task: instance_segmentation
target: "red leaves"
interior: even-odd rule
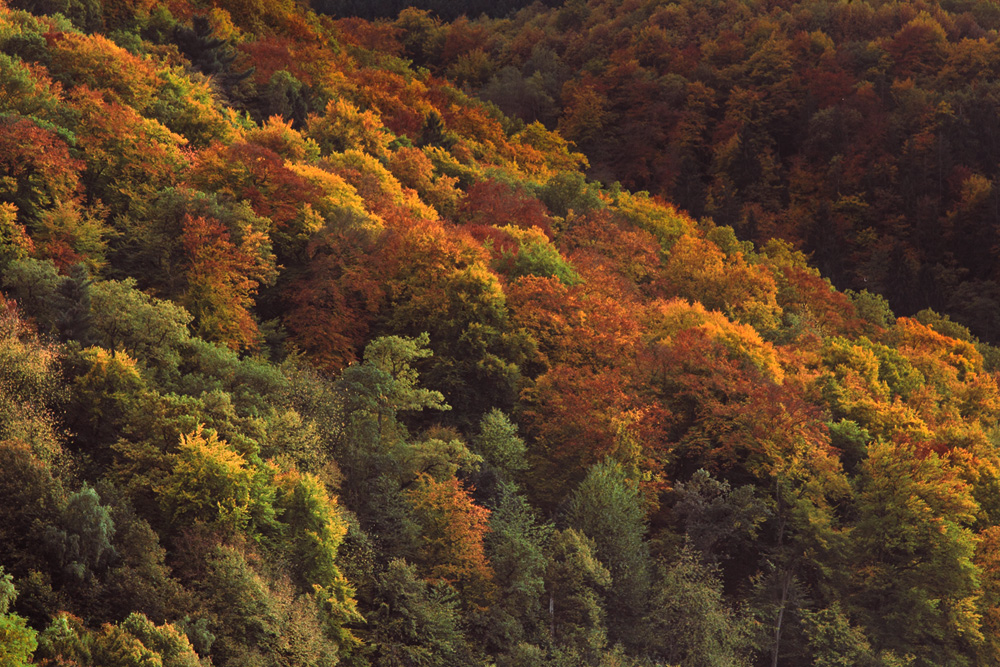
[[[682,477],[702,467],[725,475],[729,479],[765,481],[777,471],[807,476],[803,471],[827,474],[836,470],[837,462],[832,457],[822,413],[817,407],[806,402],[795,389],[771,382],[700,329],[688,329],[676,334],[670,344],[653,347],[645,364],[649,370],[651,384],[657,388],[672,414],[669,424],[670,439],[677,443],[672,455],[675,469],[683,470]]]
[[[83,161],[70,156],[68,144],[53,131],[41,128],[34,122],[24,118],[9,117],[0,122],[0,187],[0,197],[16,205],[22,214],[34,218],[44,209],[62,201],[77,201],[83,193],[79,175],[84,167]]]
[[[233,241],[229,232],[219,220],[185,215],[183,222],[182,246],[189,260],[187,271],[187,286],[179,301],[196,317],[196,332],[206,339],[222,343],[234,349],[257,346],[259,336],[256,324],[250,312],[254,295],[261,281],[268,275],[258,260],[260,246],[266,244],[266,237],[260,232],[248,232],[237,246]]]
[[[512,224],[523,228],[538,227],[551,239],[553,235],[550,218],[544,205],[539,200],[518,191],[506,184],[495,180],[484,180],[476,183],[469,188],[459,210],[459,218],[469,223],[498,225]]]
[[[294,335],[297,343],[319,367],[332,371],[342,369],[356,360],[358,353],[368,338],[371,322],[383,303],[386,288],[383,262],[380,256],[386,249],[363,233],[327,232],[316,236],[306,249],[309,259],[305,275],[291,284],[286,293],[291,306],[283,319]]]
[[[18,224],[11,221],[16,243],[26,250],[33,244],[38,256],[53,260],[61,269],[84,260],[98,266],[103,260],[105,228],[96,211],[84,209],[82,178],[84,162],[71,156],[66,142],[53,131],[44,129],[29,119],[9,118],[0,122],[0,200],[15,205]],[[18,229],[25,229],[31,238],[17,241]]]
[[[484,601],[491,591],[493,573],[487,561],[483,544],[483,538],[488,529],[489,511],[473,502],[469,491],[455,478],[439,482],[423,473],[407,494],[417,520],[421,528],[420,546],[418,550],[418,558],[424,572],[431,579],[442,579],[456,585],[473,600]]]
[[[283,159],[274,151],[254,143],[239,142],[228,147],[215,146],[200,155],[188,178],[191,184],[206,191],[225,193],[236,199],[247,199],[257,214],[270,218],[279,228],[291,226],[303,204],[320,195],[321,191],[319,187],[310,183],[287,168]]]

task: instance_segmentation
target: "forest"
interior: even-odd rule
[[[557,10],[535,5],[507,19],[465,18],[445,24],[416,9],[400,15],[394,24],[403,31],[396,48],[414,63],[446,76],[514,118],[556,129],[589,157],[588,177],[659,195],[697,218],[707,216],[759,245],[776,236],[809,253],[813,264],[840,289],[868,290],[886,296],[897,313],[911,316],[928,307],[947,315],[985,341],[1000,342],[1000,277],[996,269],[1000,224],[997,155],[1000,130],[997,116],[1000,10],[995,3],[976,0],[869,2],[814,0],[768,0],[692,2],[652,0],[600,1],[568,0]]]
[[[563,4],[430,5],[270,0],[0,0],[0,667],[985,667],[1000,664],[1000,354],[997,167],[1000,10],[987,1],[568,0]]]

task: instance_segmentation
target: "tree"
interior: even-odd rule
[[[178,302],[195,317],[194,330],[204,338],[235,348],[252,347],[258,343],[259,333],[252,311],[259,288],[274,284],[277,274],[270,236],[272,222],[255,214],[246,202],[228,202],[222,197],[184,188],[169,188],[157,194],[151,212],[139,218],[125,220],[128,241],[120,243],[115,258],[116,268],[135,277],[142,288]]]
[[[426,577],[432,580],[439,579],[453,584],[469,602],[483,604],[493,596],[493,574],[485,554],[483,540],[488,528],[489,510],[475,504],[468,490],[456,479],[438,481],[423,473],[406,493],[420,531],[417,552],[418,563]]]
[[[712,568],[701,563],[699,556],[688,544],[673,563],[661,563],[652,589],[648,615],[644,619],[642,631],[649,650],[664,661],[684,667],[720,667],[724,665],[749,665],[754,626],[746,610],[731,607],[723,597],[721,582]]]
[[[484,538],[484,544],[498,590],[498,599],[490,609],[489,636],[499,650],[506,650],[520,642],[541,640],[544,636],[546,627],[544,600],[546,570],[549,564],[546,553],[554,529],[551,524],[541,523],[527,500],[512,484],[501,484],[497,503],[490,513],[489,529]]]
[[[218,221],[197,217],[186,216],[183,222],[182,244],[189,259],[187,270],[187,287],[178,300],[195,318],[195,332],[207,340],[221,343],[234,349],[258,347],[258,329],[250,310],[253,304],[252,298],[260,284],[273,281],[276,272],[273,268],[273,256],[259,262],[263,246],[269,245],[266,236],[260,232],[245,234],[237,246],[233,241],[228,230]]]
[[[298,594],[287,582],[275,578],[263,570],[264,563],[257,553],[245,549],[211,544],[199,565],[207,570],[199,579],[203,583],[206,606],[215,620],[211,631],[217,636],[212,646],[212,663],[224,667],[253,664],[276,666],[284,663],[303,667],[332,667],[338,663],[344,645],[330,638],[327,611],[314,596]]]
[[[43,541],[52,558],[69,580],[92,583],[93,574],[105,570],[117,554],[112,542],[115,532],[115,526],[109,508],[100,504],[100,497],[94,489],[85,484],[80,491],[70,495],[62,511],[59,523],[54,526],[49,526],[43,536]]]
[[[621,465],[613,461],[606,461],[592,466],[584,480],[571,496],[566,506],[566,516],[568,524],[594,541],[597,556],[610,572],[613,584],[607,594],[609,618],[609,629],[613,638],[635,645],[640,642],[637,625],[646,611],[651,580],[649,551],[644,539],[646,527],[641,495],[635,482],[628,479]]]
[[[171,474],[157,490],[161,506],[173,522],[199,520],[216,523],[234,532],[252,528],[270,528],[273,520],[273,489],[265,478],[265,471],[257,469],[213,431],[207,431],[201,425],[194,432],[181,435]]]
[[[428,582],[418,577],[415,567],[400,560],[393,560],[379,577],[377,584],[377,597],[378,605],[368,619],[372,629],[369,641],[373,652],[373,663],[378,667],[407,667],[411,665],[425,665],[429,667],[456,667],[467,664],[468,648],[461,630],[458,606],[454,589],[444,581]]]
[[[733,489],[728,482],[715,479],[705,469],[696,472],[688,482],[677,483],[674,488],[677,498],[672,510],[682,523],[690,547],[704,560],[710,563],[717,563],[752,551],[761,529],[761,525],[771,514],[766,502],[759,498],[757,490],[749,485]],[[690,557],[686,549],[681,558],[681,562]]]
[[[814,662],[817,667],[877,667],[907,664],[907,660],[898,658],[890,652],[884,651],[878,654],[874,652],[863,631],[851,623],[837,602],[830,607],[814,611],[802,610],[802,624],[808,639]]]
[[[26,667],[30,664],[32,655],[37,647],[36,632],[28,626],[24,618],[10,612],[10,608],[17,596],[17,592],[12,582],[12,578],[0,565],[0,667]]]
[[[62,268],[83,261],[95,268],[104,265],[106,240],[109,231],[105,225],[99,208],[84,205],[82,176],[85,162],[72,156],[65,139],[53,129],[44,127],[29,119],[10,114],[0,120],[0,176],[0,200],[15,206],[18,221],[30,234],[35,255],[51,259]],[[19,240],[14,228],[14,241]],[[19,246],[26,248],[22,239]]]
[[[961,664],[971,648],[983,641],[974,601],[980,593],[979,572],[973,560],[975,538],[969,527],[977,508],[968,484],[958,476],[946,457],[923,451],[904,441],[889,443],[873,443],[861,468],[857,501],[858,521],[849,535],[853,562],[851,607],[867,631],[875,648],[916,655],[918,665]]]
[[[138,290],[134,278],[121,281],[100,281],[92,287],[92,332],[95,344],[107,350],[124,352],[162,379],[176,377],[181,360],[181,348],[190,340],[189,325],[193,318],[185,309],[171,301],[152,297]]]
[[[593,664],[607,643],[603,598],[612,584],[611,574],[597,557],[594,542],[584,535],[570,528],[555,532],[549,545],[546,578],[547,607],[550,637],[553,643],[587,664]]]
[[[494,408],[480,419],[479,433],[473,440],[474,449],[482,455],[486,462],[495,468],[507,479],[512,478],[527,468],[526,454],[527,449],[523,439],[518,436],[518,427],[501,411]]]
[[[366,442],[373,446],[388,447],[405,438],[403,428],[397,419],[398,413],[430,409],[445,410],[450,409],[440,392],[418,386],[418,373],[412,364],[418,360],[431,357],[433,353],[428,348],[429,336],[424,333],[414,338],[388,336],[377,338],[366,346],[363,363],[346,368],[337,383],[346,394],[346,403],[353,439]]]
[[[288,530],[292,558],[303,567],[296,578],[301,589],[313,592],[327,622],[326,633],[338,645],[341,655],[346,655],[359,646],[359,641],[345,626],[363,620],[356,607],[353,589],[342,574],[336,562],[338,549],[347,531],[347,524],[334,499],[330,498],[322,484],[315,477],[292,470],[282,474],[275,480],[277,491],[275,506]]]
[[[0,487],[3,511],[0,516],[0,556],[4,564],[20,576],[32,569],[44,570],[44,556],[37,548],[45,525],[55,524],[63,492],[59,480],[54,477],[52,468],[34,454],[26,443],[14,440],[2,440],[0,444]]]
[[[177,184],[180,173],[189,164],[181,149],[186,140],[168,129],[158,121],[145,118],[134,108],[115,102],[108,103],[99,92],[80,85],[72,91],[68,104],[79,117],[73,128],[86,165],[82,181],[90,198],[101,200],[112,216],[127,214],[141,216],[147,213],[157,191]]]

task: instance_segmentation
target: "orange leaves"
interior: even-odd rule
[[[674,299],[667,301],[659,301],[651,305],[645,314],[644,329],[646,338],[654,348],[673,345],[674,337],[695,329],[719,347],[732,362],[753,369],[771,382],[780,383],[784,380],[784,372],[780,365],[776,351],[772,345],[765,342],[751,326],[732,322],[720,313],[706,310],[699,302],[692,304],[682,299]]]
[[[46,34],[51,60],[50,69],[54,76],[75,87],[82,85],[108,94],[108,101],[118,102],[139,109],[145,109],[152,101],[159,83],[155,69],[149,61],[130,53],[101,35],[86,35],[68,32]]]
[[[454,478],[440,482],[423,473],[407,494],[421,531],[418,559],[427,577],[434,579],[442,579],[456,585],[473,600],[484,602],[492,589],[492,572],[487,561],[483,544],[483,538],[488,529],[489,511],[473,502],[469,492]]]
[[[386,288],[383,270],[384,250],[373,235],[361,231],[341,230],[324,230],[315,236],[306,249],[308,261],[304,275],[290,285],[286,292],[290,306],[283,319],[293,334],[298,345],[309,354],[314,363],[324,369],[339,370],[354,362],[369,335],[371,322],[382,306]]]
[[[1000,396],[994,376],[985,372],[981,354],[971,342],[948,337],[934,331],[929,327],[909,318],[900,318],[888,337],[896,347],[926,378],[926,395],[921,412],[931,424],[940,425],[959,420],[967,421],[976,420],[989,429],[996,423],[996,410],[1000,409]]]
[[[618,425],[616,420],[629,406],[631,399],[627,392],[627,379],[621,371],[605,370],[597,372],[589,368],[559,365],[541,377],[521,395],[522,418],[533,445],[529,453],[531,463],[536,472],[533,476],[535,495],[555,504],[560,494],[581,478],[587,467],[602,460],[615,450]]]
[[[353,101],[363,107],[371,107],[378,111],[388,129],[397,134],[416,138],[423,124],[425,115],[432,108],[426,98],[428,90],[425,84],[415,79],[409,80],[398,74],[384,70],[364,68],[352,74],[351,81],[357,88]]]
[[[275,224],[274,239],[280,258],[297,253],[315,227],[305,216],[306,207],[322,195],[321,187],[300,176],[275,152],[256,143],[239,142],[227,147],[217,145],[201,153],[187,177],[188,183],[206,192],[214,192],[232,200],[247,200],[258,215],[270,218]]]
[[[637,319],[636,304],[609,296],[586,293],[581,287],[567,287],[557,278],[528,275],[519,278],[505,287],[513,324],[525,330],[536,340],[538,347],[538,361],[547,367],[559,364],[597,369],[627,365],[633,361],[641,330]]]
[[[388,146],[394,137],[384,126],[378,113],[370,110],[362,111],[348,100],[339,97],[328,102],[322,115],[310,115],[308,122],[307,135],[315,140],[324,153],[343,152],[349,149],[360,150],[379,158],[385,158],[388,150]]]
[[[565,108],[559,123],[559,132],[578,143],[595,140],[604,129],[604,125],[611,118],[608,109],[610,102],[592,81],[569,82],[564,86],[563,93]]]
[[[901,78],[908,75],[932,72],[940,65],[946,52],[948,37],[941,25],[925,12],[908,22],[887,44],[887,49],[894,59],[896,69]]]
[[[664,423],[672,445],[668,457],[672,468],[683,477],[702,467],[724,473],[728,479],[766,483],[776,475],[804,482],[809,479],[818,498],[828,492],[843,492],[839,477],[839,463],[833,455],[820,409],[806,401],[794,387],[774,384],[743,360],[732,355],[723,342],[713,340],[706,329],[697,327],[682,330],[667,344],[652,348],[643,366],[649,373],[649,382],[670,412]]]
[[[551,220],[544,205],[537,199],[515,189],[509,185],[493,179],[487,179],[473,184],[467,191],[459,209],[459,216],[464,222],[495,225],[512,224],[525,228],[536,227],[540,229],[552,238]]]
[[[450,217],[454,214],[462,193],[456,186],[458,179],[444,174],[434,175],[434,165],[422,149],[409,147],[402,147],[388,155],[388,168],[402,185],[416,191],[423,201],[432,205],[440,215]]]
[[[590,211],[572,218],[572,233],[562,235],[559,240],[561,250],[595,291],[619,300],[629,296],[649,297],[662,295],[664,286],[662,270],[663,254],[659,243],[653,234],[632,224],[618,211]]]
[[[727,257],[715,244],[688,235],[679,239],[671,248],[665,271],[666,278],[678,295],[699,301],[709,308],[718,310],[733,318],[762,330],[772,329],[777,326],[781,310],[776,301],[777,285],[768,268],[747,263],[741,252],[737,251]]]
[[[22,251],[33,245],[39,256],[51,259],[61,268],[86,260],[94,268],[103,262],[106,230],[98,210],[83,207],[83,189],[80,176],[85,163],[72,157],[65,141],[52,130],[44,129],[30,120],[11,117],[0,121],[0,199],[14,206],[7,212],[16,212],[19,227],[26,229],[34,243],[27,244],[15,227],[11,227],[7,233]]]
[[[339,41],[369,50],[374,50],[394,56],[401,56],[403,47],[399,40],[402,30],[390,24],[382,22],[376,23],[353,17],[344,17],[333,22],[337,30],[336,35]]]
[[[69,101],[74,111],[80,115],[75,129],[87,166],[85,181],[90,197],[100,198],[115,213],[124,213],[134,206],[138,212],[156,190],[175,184],[182,169],[187,166],[187,160],[181,148],[187,141],[158,122],[144,118],[131,107],[105,101],[100,93],[83,87],[78,87],[69,94]]]
[[[45,209],[58,203],[78,200],[82,194],[80,174],[84,166],[82,160],[71,157],[67,143],[54,132],[43,128],[29,119],[13,116],[0,120],[0,196],[17,206],[22,215],[35,219]]]
[[[899,318],[891,336],[899,351],[915,362],[928,378],[943,385],[949,381],[963,380],[967,374],[982,372],[983,357],[972,343],[939,334],[929,327],[911,318]]]
[[[250,310],[253,304],[253,297],[260,283],[271,278],[266,268],[257,261],[262,247],[267,244],[266,236],[260,232],[245,233],[237,246],[232,240],[229,232],[220,221],[187,215],[183,219],[181,243],[189,260],[186,289],[179,300],[196,318],[196,330],[199,335],[209,340],[222,343],[234,349],[257,346],[259,335]]]

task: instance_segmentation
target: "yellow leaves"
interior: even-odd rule
[[[351,102],[340,96],[328,102],[322,116],[310,115],[306,132],[309,137],[315,140],[324,153],[344,152],[351,149],[358,150],[380,158],[385,158],[389,151],[388,146],[395,136],[386,129],[378,112],[374,110],[361,110]]]
[[[136,360],[123,351],[112,351],[97,347],[91,347],[83,352],[83,359],[90,364],[89,371],[78,381],[82,382],[81,387],[89,383],[93,378],[100,377],[105,378],[101,383],[106,385],[109,383],[120,390],[132,391],[143,384]],[[106,392],[111,387],[105,387]]]
[[[319,215],[319,219],[314,218],[311,226],[308,222],[308,218],[303,230],[307,235],[318,230],[323,222],[322,218],[330,219],[340,212],[349,211],[355,220],[365,220],[365,227],[376,231],[384,226],[381,217],[366,210],[365,202],[354,187],[347,182],[342,176],[313,165],[287,162],[284,167],[319,188],[323,194],[309,207]]]
[[[498,228],[500,229],[519,242],[522,246],[534,244],[547,245],[551,243],[548,237],[542,230],[537,227],[533,227],[526,229],[513,224],[509,224]]]
[[[425,147],[423,150],[411,147],[401,147],[388,155],[388,167],[393,174],[404,186],[414,189],[423,200],[433,206],[443,216],[453,216],[463,193],[457,187],[459,178],[441,173],[435,174],[435,166],[428,154],[432,147]],[[441,148],[436,149],[443,152]]]
[[[93,89],[99,89],[113,96],[111,100],[142,109],[150,105],[155,96],[159,81],[154,68],[148,60],[132,54],[101,35],[91,35],[63,32],[49,36],[48,50],[52,60],[50,67],[55,76],[71,80],[74,86],[85,85]]]
[[[854,342],[835,338],[824,347],[823,362],[828,375],[823,384],[824,395],[834,413],[844,415],[867,428],[877,437],[888,440],[902,434],[929,448],[975,457],[984,466],[995,466],[983,439],[983,430],[996,426],[1000,398],[995,379],[983,371],[981,355],[972,343],[945,336],[910,318],[900,318],[890,333],[891,348],[862,338]]]
[[[694,221],[687,216],[680,213],[670,205],[651,197],[646,192],[635,193],[621,192],[616,197],[613,207],[631,223],[653,234],[665,249],[669,249],[679,237],[686,235],[694,236],[695,232]]]
[[[891,336],[898,350],[906,356],[934,383],[943,385],[962,380],[968,373],[978,373],[983,371],[983,358],[972,343],[945,336],[912,318],[899,318]]]
[[[848,418],[871,431],[873,435],[889,440],[897,433],[904,433],[920,440],[930,439],[931,433],[921,414],[912,403],[919,401],[919,396],[912,402],[905,401],[883,378],[887,372],[876,351],[878,347],[866,339],[862,339],[863,345],[839,338],[828,341],[823,353],[823,362],[828,371],[823,384],[824,396],[834,414]]]
[[[246,39],[246,34],[238,27],[234,24],[231,14],[225,9],[218,7],[214,7],[208,11],[207,17],[212,30],[212,34],[219,39],[240,43]]]
[[[244,529],[249,524],[252,500],[252,473],[245,458],[234,450],[213,431],[199,426],[193,433],[181,435],[172,473],[157,490],[161,505],[176,521],[198,519],[217,522],[238,530]]]
[[[365,199],[373,202],[376,212],[379,204],[399,207],[418,218],[428,220],[438,219],[438,213],[431,207],[421,201],[416,192],[404,189],[398,180],[373,156],[351,149],[343,153],[331,155],[323,160],[322,165],[337,173],[344,175],[355,187],[360,189]]]
[[[993,187],[991,181],[986,177],[980,174],[971,174],[962,182],[961,191],[961,206],[967,209],[971,209],[980,205],[985,204],[992,193]]]
[[[678,295],[699,301],[709,308],[721,311],[732,318],[751,325],[762,331],[776,328],[782,311],[777,302],[777,284],[768,267],[748,264],[739,250],[727,257],[714,243],[691,236],[682,236],[671,248],[664,274]]]
[[[313,474],[304,474],[293,468],[284,471],[275,476],[274,483],[279,495],[279,503],[288,506],[296,505],[296,512],[304,514],[300,518],[307,533],[335,545],[340,543],[347,532],[348,526],[339,509],[337,497],[329,495],[324,484]]]
[[[190,76],[182,67],[165,65],[157,68],[158,85],[153,98],[148,106],[139,108],[145,115],[161,121],[173,131],[182,135],[195,146],[208,146],[212,141],[233,142],[237,133],[222,107],[216,100],[214,91],[207,80]]]
[[[606,97],[595,85],[584,82],[574,81],[568,81],[564,86],[562,91],[565,109],[558,126],[560,133],[575,141],[580,142],[596,139],[610,118],[608,110],[609,101]]]
[[[784,372],[779,362],[777,352],[773,346],[762,339],[755,329],[749,325],[732,322],[721,313],[707,310],[701,303],[691,303],[683,299],[672,299],[668,301],[659,300],[651,305],[645,314],[644,328],[648,331],[647,337],[652,344],[668,344],[673,336],[686,329],[699,328],[712,340],[719,343],[735,357],[744,359],[773,381],[780,384],[784,379]]]
[[[28,236],[24,226],[17,223],[17,207],[10,203],[0,201],[0,267],[11,261],[26,258],[31,252],[33,248],[32,240]]]
[[[900,487],[910,487],[905,495],[911,507],[925,515],[942,516],[958,524],[971,524],[975,519],[978,505],[972,495],[972,488],[958,473],[948,456],[920,452],[911,444],[904,442],[876,442],[869,444],[868,458],[863,464],[866,474],[878,483],[895,491]]]
[[[267,119],[259,128],[255,127],[246,132],[243,139],[269,149],[283,158],[293,162],[312,162],[319,158],[320,148],[313,139],[304,136],[292,127],[292,120],[284,120],[281,116],[275,115]]]
[[[539,152],[539,162],[533,165],[527,164],[522,165],[538,173],[554,174],[563,171],[573,171],[589,168],[589,163],[583,154],[572,150],[573,145],[558,134],[547,129],[537,121],[530,124],[515,135],[513,139]]]

